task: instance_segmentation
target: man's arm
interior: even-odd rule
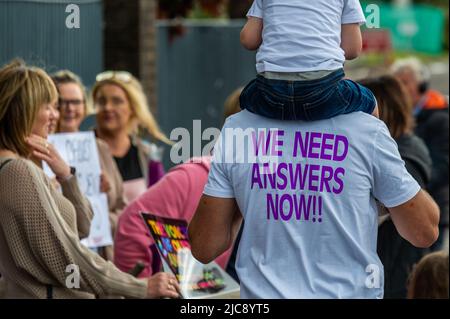
[[[362,35],[360,26],[357,22],[353,24],[343,24],[341,34],[341,47],[344,51],[346,60],[353,60],[357,58],[361,54],[363,45]]]
[[[262,43],[263,21],[262,19],[255,17],[249,17],[247,22],[243,28],[240,35],[240,40],[242,45],[247,49],[253,51],[258,50]]]
[[[231,247],[238,233],[242,220],[242,216],[236,203],[235,199],[229,199],[219,198],[203,195],[196,212],[189,226],[189,237],[191,244],[192,254],[196,259],[205,264],[209,263],[219,256]]]
[[[393,208],[389,208],[392,220],[399,234],[413,245],[420,248],[428,248],[436,241],[439,235],[439,231],[438,227],[439,221],[439,208],[432,198],[426,192],[422,190],[415,197],[404,204]]]

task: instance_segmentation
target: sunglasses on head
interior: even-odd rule
[[[132,81],[133,77],[131,73],[124,71],[107,71],[97,75],[96,79],[97,83],[102,81],[116,79],[125,83],[129,83]]]

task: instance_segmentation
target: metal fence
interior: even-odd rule
[[[0,0],[0,66],[14,58],[19,57],[31,64],[45,68],[50,73],[60,69],[69,69],[80,75],[88,85],[93,84],[95,77],[103,68],[102,4],[102,0]],[[71,4],[79,6],[80,28],[67,28],[66,21],[71,12],[66,12],[66,8]]]
[[[173,39],[169,36],[170,24],[166,22],[158,22],[158,118],[163,131],[169,134],[175,128],[180,127],[187,128],[193,136],[193,120],[201,119],[202,130],[210,127],[221,128],[223,123],[224,103],[229,94],[239,87],[245,85],[256,76],[255,63],[255,54],[242,48],[239,41],[239,34],[244,22],[240,21],[216,22],[195,22],[191,21],[184,24],[185,30],[182,35]],[[169,167],[168,151],[165,151],[165,164]],[[204,146],[208,141],[203,141]]]

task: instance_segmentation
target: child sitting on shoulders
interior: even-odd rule
[[[338,115],[361,111],[378,116],[377,102],[372,92],[356,82],[346,79],[343,67],[346,60],[357,59],[362,49],[362,38],[360,26],[365,23],[365,16],[358,0],[255,0],[248,14],[248,20],[241,33],[241,44],[249,50],[257,50],[257,78],[247,85],[240,97],[241,108],[268,118],[283,120],[295,120],[312,121],[332,118]]]

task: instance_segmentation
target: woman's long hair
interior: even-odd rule
[[[25,140],[31,133],[35,121],[38,113],[41,107],[47,104],[56,103],[58,95],[56,88],[52,81],[45,71],[36,67],[27,66],[23,60],[14,60],[0,69],[0,148],[6,149],[25,157],[29,156],[30,150]]]
[[[150,111],[148,102],[141,85],[137,79],[133,76],[129,75],[129,80],[126,81],[117,76],[113,76],[107,79],[99,81],[95,84],[92,90],[92,97],[94,101],[100,88],[107,84],[112,84],[122,88],[127,95],[132,112],[131,118],[127,128],[130,134],[139,134],[141,128],[153,138],[169,145],[173,144],[160,129],[154,117]]]
[[[402,83],[394,77],[390,75],[385,75],[380,77],[371,79],[367,79],[360,81],[360,83],[371,90],[374,94],[377,100],[381,120],[385,122],[393,138],[398,140],[402,135],[412,133],[415,125],[413,114],[413,105]]]

